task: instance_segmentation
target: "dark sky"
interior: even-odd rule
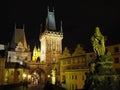
[[[0,43],[7,43],[11,41],[14,29],[14,23],[16,23],[16,25],[20,25],[25,24],[25,31],[28,44],[30,44],[30,45],[34,43],[39,42],[40,24],[45,22],[44,21],[46,16],[46,13],[48,4],[48,2],[50,7],[54,6],[56,19],[57,27],[58,30],[60,25],[59,25],[61,18],[63,22],[63,30],[64,34],[63,43],[63,47],[67,46],[69,48],[74,48],[79,43],[83,45],[84,47],[88,49],[91,45],[90,40],[90,38],[93,34],[96,26],[99,26],[101,31],[104,36],[107,36],[107,39],[106,44],[111,44],[120,43],[120,18],[120,12],[118,0],[8,0],[8,28],[1,33],[3,33],[0,37],[1,38],[3,38],[5,34],[7,34],[5,38],[6,39],[0,40],[1,41]]]

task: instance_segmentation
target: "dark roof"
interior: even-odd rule
[[[26,43],[27,45],[26,38],[25,34],[24,29],[15,29],[12,39],[10,47],[12,48],[16,48],[16,45],[20,42],[22,42],[25,48],[26,46],[27,48]]]
[[[56,30],[56,25],[55,18],[54,11],[49,11],[48,9],[48,14],[46,20],[46,28],[49,30]]]

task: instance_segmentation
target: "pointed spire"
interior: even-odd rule
[[[63,32],[62,23],[62,19],[61,21],[61,29],[60,27],[61,31],[62,32]]]
[[[56,29],[55,16],[53,11],[49,11],[48,9],[48,15],[46,19],[46,25],[47,23],[46,27],[47,25],[46,29],[47,28],[50,30],[56,30]]]

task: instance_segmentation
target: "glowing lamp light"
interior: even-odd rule
[[[27,76],[24,72],[23,74],[23,78],[24,80]]]
[[[49,78],[52,76],[48,75],[48,79]]]
[[[28,75],[28,80],[31,79],[31,75]]]
[[[36,75],[36,72],[32,73],[35,75]]]

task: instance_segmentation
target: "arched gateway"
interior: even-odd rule
[[[30,82],[33,84],[37,84],[36,85],[40,84],[44,84],[46,80],[45,79],[46,74],[45,74],[44,70],[38,67],[37,68],[31,69],[30,72],[31,78]]]
[[[30,62],[29,65],[29,72],[28,72],[30,76],[30,79],[28,80],[30,84],[35,85],[41,84],[45,84],[46,82],[46,72],[44,68],[45,66],[45,64],[38,63],[34,62]]]

